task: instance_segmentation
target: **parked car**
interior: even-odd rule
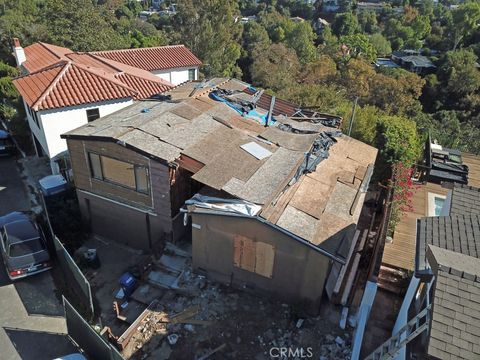
[[[53,268],[50,256],[46,246],[45,238],[43,232],[34,221],[32,221],[26,213],[18,212],[13,212],[0,218],[0,248],[3,260],[6,267],[8,276],[11,280],[15,280],[39,273]]]
[[[0,156],[9,155],[13,154],[14,148],[14,144],[10,134],[6,131],[0,129]]]

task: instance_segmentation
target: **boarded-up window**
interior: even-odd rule
[[[127,187],[142,193],[149,194],[149,178],[148,169],[146,166],[136,165],[130,163],[93,153],[88,153],[91,173],[92,178],[110,182]]]
[[[148,176],[146,167],[139,166],[135,166],[135,177],[136,187],[137,191],[144,193],[148,193]]]
[[[273,269],[275,253],[274,247],[272,245],[262,242],[257,242],[245,237],[238,235],[234,236],[234,266],[256,273],[263,276],[271,278],[273,273]]]
[[[103,178],[101,166],[100,158],[99,154],[89,153],[89,157],[91,173],[91,176],[96,179],[102,180]]]
[[[108,157],[102,156],[102,162],[103,176],[105,180],[111,181],[121,185],[126,186],[131,188],[135,188],[135,179],[134,168],[133,164],[121,161]]]

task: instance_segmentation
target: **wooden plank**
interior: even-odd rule
[[[186,155],[182,154],[181,154],[179,158],[175,161],[179,164],[179,166],[189,171],[194,174],[195,173],[202,169],[205,165],[202,163]]]
[[[234,238],[234,266],[239,267],[241,267],[242,247],[243,243],[241,238],[237,235],[235,235]]]
[[[170,322],[173,323],[179,323],[184,322],[197,314],[200,310],[200,306],[199,305],[195,305],[190,307],[189,307],[180,313],[177,314],[170,317]]]
[[[255,272],[255,268],[256,256],[255,257],[256,248],[255,244],[252,240],[247,238],[243,238],[242,255],[241,263],[241,267],[246,270],[253,272]]]
[[[244,237],[240,235],[234,235],[235,250],[234,255],[234,265],[248,271],[255,272],[255,249],[256,251],[255,243],[251,239]]]
[[[355,257],[344,289],[341,299],[341,303],[344,307],[346,305],[348,300],[353,283],[354,279],[355,279],[360,260],[361,256],[361,254],[357,253]]]
[[[339,293],[341,287],[343,283],[343,280],[345,275],[354,251],[356,247],[360,233],[361,232],[357,229],[352,240],[352,243],[349,250],[348,256],[347,256],[345,265],[342,266],[333,291],[335,293]],[[368,232],[364,229],[364,233]]]
[[[275,250],[273,246],[269,244],[262,242],[256,242],[256,255],[255,272],[260,275],[270,278],[272,278],[273,272],[274,260],[275,254]]]

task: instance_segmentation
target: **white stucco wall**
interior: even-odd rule
[[[104,102],[94,103],[86,105],[77,106],[41,111],[38,113],[39,117],[39,121],[42,131],[37,137],[42,145],[45,146],[46,154],[51,158],[66,150],[67,150],[66,140],[61,139],[60,135],[77,128],[88,123],[87,118],[86,110],[90,109],[99,108],[100,117],[105,116],[121,109],[133,103],[133,99],[123,99]],[[36,136],[39,131],[35,132],[36,125],[32,119],[29,119],[30,127]]]
[[[183,68],[173,69],[158,71],[152,71],[153,74],[167,81],[168,81],[174,85],[176,85],[180,84],[189,80],[188,75],[188,70],[191,69],[195,69],[195,80],[198,80],[198,67],[191,67],[189,68]]]
[[[44,153],[48,154],[48,149],[47,142],[45,136],[43,132],[43,129],[38,126],[30,115],[27,104],[24,102],[25,111],[27,115],[27,119],[29,127],[33,135],[38,141],[40,144]],[[41,127],[40,118],[39,120],[39,124]]]

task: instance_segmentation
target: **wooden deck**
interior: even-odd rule
[[[413,198],[413,212],[406,213],[397,226],[395,232],[392,243],[385,244],[384,253],[382,259],[382,264],[386,266],[408,270],[414,270],[416,234],[416,220],[422,217],[428,216],[428,192],[446,196],[449,190],[441,187],[439,184],[427,183],[418,188]],[[480,188],[480,156],[466,153],[462,153],[463,162],[469,167],[469,180],[468,185]]]
[[[384,253],[382,259],[382,264],[391,267],[414,271],[416,234],[416,220],[422,217],[428,216],[428,192],[443,195],[447,195],[448,189],[443,188],[439,185],[431,183],[422,185],[417,189],[413,198],[413,207],[414,211],[406,213],[397,225],[393,238],[393,242],[389,244],[385,244]]]

